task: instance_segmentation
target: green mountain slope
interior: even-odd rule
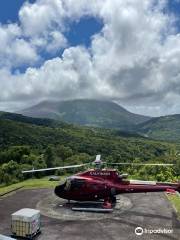
[[[2,112],[1,110],[0,115],[0,119],[16,121],[16,122],[27,123],[35,125],[43,126],[56,127],[64,127],[69,124],[67,124],[63,122],[54,120],[52,119],[42,118],[38,118],[28,117],[21,114],[6,112]]]
[[[136,129],[139,133],[151,138],[155,139],[171,141],[180,141],[180,114],[175,114],[177,115],[173,115],[165,116],[154,118],[144,123],[138,125]]]
[[[96,154],[101,153],[107,156],[113,153],[115,155],[119,156],[119,160],[126,160],[133,159],[136,157],[142,157],[146,160],[153,156],[164,154],[168,150],[170,145],[168,144],[150,140],[143,138],[136,134],[129,134],[124,132],[112,130],[96,128],[79,127],[67,124],[59,124],[55,121],[55,125],[52,125],[51,120],[44,119],[44,122],[41,120],[42,124],[40,124],[39,119],[31,118],[27,117],[23,117],[23,123],[19,118],[16,121],[17,115],[15,114],[10,114],[12,118],[14,116],[13,120],[3,118],[1,112],[0,119],[0,148],[1,150],[10,146],[27,145],[34,147],[32,148],[41,149],[46,148],[50,144],[55,145],[62,144],[70,147],[76,152],[83,152],[92,155]],[[45,121],[50,121],[50,125],[44,125]],[[30,119],[33,123],[29,123]],[[37,120],[38,124],[34,124]]]
[[[22,111],[20,112],[24,115],[32,117],[49,118],[57,120],[65,121],[65,122],[88,126],[100,127],[105,128],[116,128],[126,130],[139,123],[141,123],[150,119],[150,117],[142,116],[143,115],[134,114],[128,111],[117,104],[113,102],[96,100],[88,100],[84,99],[82,100],[78,100],[60,101],[56,102],[48,101],[42,102],[36,105]]]
[[[96,154],[102,154],[103,160],[110,162],[125,162],[129,161],[142,162],[166,162],[176,161],[171,156],[176,150],[177,145],[173,144],[146,139],[141,137],[136,134],[132,134],[120,131],[98,128],[83,127],[60,123],[53,120],[30,118],[15,114],[0,112],[0,184],[8,184],[20,181],[32,175],[22,175],[21,171],[26,169],[39,168],[43,168],[57,166],[77,164],[91,162],[94,158]],[[179,176],[179,168],[174,169],[166,168],[141,168],[139,167],[135,169],[129,166],[120,167],[120,171],[127,172],[137,178],[148,179],[152,179],[156,178],[160,181],[168,181],[175,179]],[[35,175],[40,177],[48,173],[39,173]],[[73,170],[67,170],[73,174]]]

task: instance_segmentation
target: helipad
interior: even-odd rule
[[[119,197],[115,206],[113,212],[109,213],[90,212],[80,211],[82,212],[76,211],[72,211],[71,208],[75,206],[76,206],[75,202],[71,202],[70,204],[67,204],[67,200],[65,200],[58,198],[53,194],[38,202],[37,207],[37,209],[39,209],[43,215],[53,218],[64,220],[71,220],[69,221],[76,220],[94,220],[111,218],[112,219],[118,219],[123,211],[130,209],[133,205],[131,201],[128,197],[123,196],[119,196]],[[81,203],[81,206],[87,205],[87,203]],[[94,208],[95,204],[89,203],[88,202],[88,205],[93,205]]]
[[[12,213],[22,208],[36,208],[41,210],[41,227],[42,233],[36,240],[119,240],[179,240],[180,232],[180,223],[170,203],[163,193],[153,193],[129,194],[121,195],[115,209],[112,213],[103,214],[74,212],[70,209],[66,209],[62,206],[67,202],[54,196],[53,195],[53,189],[36,189],[32,190],[22,190],[0,199],[0,234],[10,236],[11,216]],[[138,227],[149,230],[174,230],[170,233],[157,233],[149,234],[144,232],[141,236],[136,235],[135,230]]]

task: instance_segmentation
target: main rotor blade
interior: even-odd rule
[[[39,172],[48,171],[61,169],[65,169],[76,168],[84,166],[90,164],[88,163],[86,164],[73,165],[65,166],[50,168],[36,169],[29,170],[25,170],[21,172],[23,173],[28,173]]]
[[[174,166],[174,164],[170,164],[156,163],[132,163],[130,162],[126,163],[122,162],[124,163],[106,163],[109,165],[125,165],[140,166]]]

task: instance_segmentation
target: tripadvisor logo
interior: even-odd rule
[[[160,228],[154,229],[150,229],[144,228],[144,229],[141,227],[136,227],[135,230],[135,234],[139,236],[141,236],[143,234],[171,234],[173,233],[173,229]]]
[[[141,227],[136,227],[135,230],[135,234],[140,236],[141,235],[143,234],[143,228]]]

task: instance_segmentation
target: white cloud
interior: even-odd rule
[[[9,101],[17,98],[18,101],[25,97],[28,99],[34,98],[38,99],[42,99],[45,97],[53,98],[52,97],[64,99],[65,98],[71,98],[72,96],[79,97],[91,97],[94,92],[92,89],[95,84],[95,78],[92,67],[90,56],[87,52],[85,48],[81,47],[76,47],[65,50],[61,60],[59,57],[52,60],[46,61],[42,67],[38,69],[32,68],[28,68],[25,74],[17,74],[12,76],[10,72],[6,69],[1,70],[0,74],[3,81],[0,81],[0,86],[2,89],[6,89],[0,97],[1,100],[5,99]]]
[[[41,58],[41,53],[44,51],[50,52],[53,54],[67,45],[67,41],[62,32],[64,25],[63,18],[64,20],[65,11],[62,5],[62,0],[39,0],[32,4],[26,2],[21,8],[19,12],[19,23],[14,24],[0,25],[0,67],[6,67],[13,68],[18,67],[22,65],[35,65]]]
[[[26,64],[31,64],[37,61],[38,60],[38,56],[34,47],[32,44],[22,38],[21,28],[16,24],[10,24],[3,26],[1,24],[0,29],[0,67],[15,67]]]
[[[19,17],[24,34],[31,37],[36,36],[46,35],[48,30],[52,29],[54,23],[55,24],[61,27],[62,27],[62,20],[65,14],[64,9],[62,5],[62,1],[56,0],[38,0],[33,4],[31,4],[26,2],[22,7],[19,12]]]
[[[52,53],[56,52],[63,47],[64,49],[67,45],[67,41],[63,34],[57,31],[52,31],[50,34],[50,40],[49,40],[47,45],[46,48],[47,52]]]
[[[91,97],[99,98],[100,97],[113,99],[121,103],[130,109],[139,112],[155,115],[177,111],[180,106],[177,102],[180,95],[180,34],[178,34],[174,23],[178,21],[172,14],[168,14],[164,9],[167,5],[167,1],[133,0],[111,0],[97,1],[93,0],[88,3],[84,0],[38,0],[33,4],[25,3],[19,13],[20,25],[15,24],[6,26],[1,26],[0,42],[2,41],[2,48],[0,45],[0,63],[3,68],[1,72],[0,88],[3,89],[2,94],[0,97],[2,101],[21,101],[35,99],[39,100],[47,98],[57,98],[61,99]],[[92,37],[91,46],[87,49],[81,46],[73,47],[69,46],[63,34],[69,21],[79,21],[80,18],[87,15],[101,18],[104,24],[103,29],[99,33]],[[14,64],[19,65],[23,62],[31,64],[38,61],[40,57],[38,54],[43,51],[54,53],[65,47],[63,55],[47,61],[39,68],[28,68],[24,74],[11,75],[7,67],[10,63],[4,62],[3,56],[7,56],[8,61],[13,58],[15,59]],[[12,51],[11,58],[7,55]]]
[[[33,62],[38,60],[38,57],[34,48],[27,42],[23,39],[16,39],[14,43],[13,42],[13,47],[12,51],[15,58],[16,59],[17,57],[16,63],[21,64],[26,64],[26,62],[30,64]]]

